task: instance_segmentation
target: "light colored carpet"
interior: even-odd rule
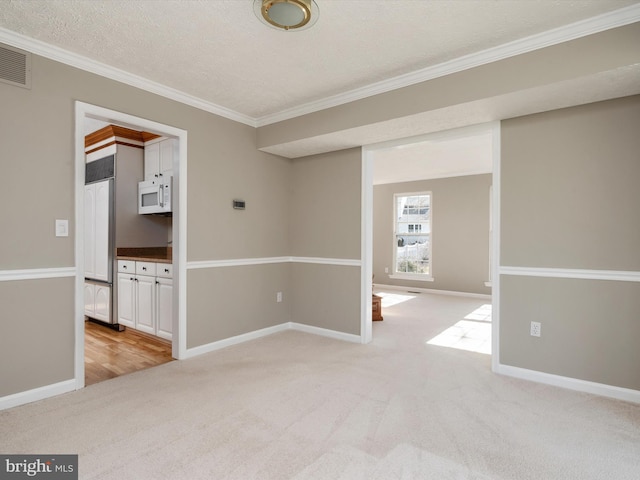
[[[384,322],[374,322],[374,342],[364,347],[291,330],[188,360],[169,364],[90,386],[84,390],[0,412],[0,453],[78,453],[81,479],[296,479],[388,480],[393,479],[546,479],[640,479],[640,406],[491,374],[489,355],[426,343],[485,303],[470,299],[424,294],[383,309]]]

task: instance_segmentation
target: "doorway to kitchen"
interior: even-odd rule
[[[76,102],[75,157],[76,191],[76,232],[75,241],[76,263],[75,314],[75,376],[76,388],[82,388],[88,384],[175,359],[183,358],[186,347],[185,327],[186,307],[185,303],[186,293],[186,156],[187,132],[167,125],[81,102]],[[164,245],[169,245],[148,259],[149,249],[128,248],[124,251],[112,245],[109,261],[113,270],[107,282],[85,280],[85,264],[92,261],[90,249],[85,249],[85,234],[92,230],[90,210],[85,201],[87,165],[85,147],[85,137],[88,126],[110,125],[127,130],[144,132],[158,142],[168,141],[176,153],[171,163],[173,179],[171,186],[172,217],[165,219]],[[97,310],[102,304],[97,293],[106,288],[120,289],[125,297],[124,306],[111,321],[90,322],[85,325],[86,298],[91,298],[91,292],[96,291],[96,318],[102,320]],[[133,304],[137,312],[128,312],[126,297],[129,288],[136,299],[153,298],[153,313],[138,309],[138,304]],[[130,315],[141,313],[141,323],[128,323]],[[129,194],[137,202],[137,183]],[[154,320],[152,325],[144,324],[144,315]],[[122,332],[119,323],[134,327]],[[118,297],[116,293],[110,302],[117,307]],[[163,307],[156,307],[162,297]],[[157,312],[162,312],[163,317],[156,318]],[[105,140],[104,146],[108,146],[110,140]],[[85,366],[85,352],[88,362]]]
[[[85,323],[85,386],[99,383],[106,380],[173,361],[171,350],[171,342],[157,337],[145,334],[134,329],[128,328],[122,331],[118,331],[98,322],[88,319]]]

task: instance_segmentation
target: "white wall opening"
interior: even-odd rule
[[[496,371],[499,364],[499,278],[497,274],[499,263],[499,245],[500,219],[499,215],[500,195],[500,122],[493,122],[488,124],[484,124],[409,138],[394,140],[366,146],[362,150],[362,186],[361,233],[362,276],[361,291],[361,335],[362,343],[369,343],[372,339],[372,328],[371,305],[373,265],[373,205],[374,159],[377,154],[396,148],[419,143],[428,140],[461,137],[483,130],[488,132],[491,149],[490,158],[486,159],[487,164],[474,172],[472,165],[460,165],[464,172],[459,174],[492,173],[491,208],[490,276],[492,289],[492,323],[491,329],[492,351],[492,370]],[[396,182],[408,181],[408,178],[396,177]],[[454,173],[439,177],[459,175]]]
[[[77,101],[75,105],[75,238],[75,357],[74,365],[76,390],[83,388],[85,380],[84,353],[84,206],[83,196],[85,166],[84,127],[86,121],[97,120],[115,124],[136,130],[142,130],[164,136],[178,139],[179,147],[178,163],[174,167],[174,200],[172,238],[174,277],[173,325],[172,356],[177,359],[186,358],[186,258],[187,232],[186,228],[187,210],[187,131],[149,120]]]

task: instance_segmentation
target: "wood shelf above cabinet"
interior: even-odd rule
[[[135,130],[115,125],[109,125],[97,131],[85,136],[85,153],[90,153],[96,150],[101,149],[114,144],[119,144],[139,148],[144,148],[144,144],[161,136],[147,132]]]

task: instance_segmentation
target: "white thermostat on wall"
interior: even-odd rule
[[[241,200],[233,200],[233,207],[234,209],[243,210],[245,209],[245,201]]]

